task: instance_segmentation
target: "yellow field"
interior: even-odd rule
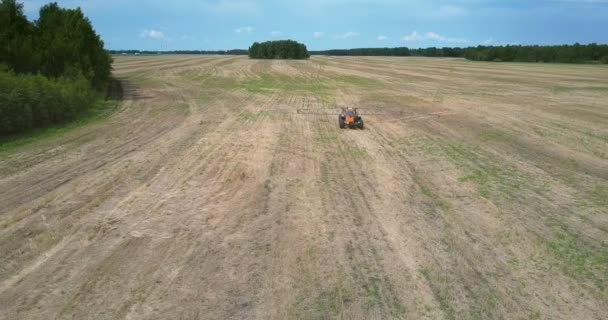
[[[59,135],[0,153],[0,319],[251,319],[392,319],[608,319],[608,67],[586,65],[481,63],[455,59],[405,58],[343,58],[315,57],[307,61],[258,61],[240,57],[186,56],[116,57],[114,73],[125,85],[124,100],[110,117]],[[359,107],[366,124],[365,130],[339,130],[336,113],[344,106]]]

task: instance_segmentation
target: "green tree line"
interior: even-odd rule
[[[249,57],[253,59],[308,59],[310,55],[305,45],[292,40],[280,40],[278,41],[269,41],[261,43],[255,42],[249,49]]]
[[[599,45],[594,43],[586,45],[577,44],[571,45],[549,46],[540,46],[536,45],[532,46],[509,45],[505,46],[482,46],[467,48],[464,55],[465,59],[480,61],[484,61],[527,62],[545,62],[568,63],[601,63],[608,64],[608,45]]]
[[[91,107],[106,89],[110,80],[112,58],[104,49],[104,44],[80,9],[62,9],[55,3],[47,4],[40,9],[39,18],[32,22],[28,21],[23,12],[23,4],[13,0],[0,0],[0,134],[10,134],[65,121],[72,119],[79,113]]]
[[[463,57],[469,60],[483,61],[528,62],[589,63],[608,63],[608,45],[601,45],[593,43],[586,45],[577,44],[571,45],[547,46],[540,46],[536,45],[532,46],[511,45],[503,46],[483,46],[464,48],[452,48],[448,47],[438,48],[434,47],[415,49],[405,47],[389,48],[371,48],[337,49],[318,51],[311,51],[311,55],[352,56],[413,56],[436,57]]]
[[[172,54],[178,55],[182,54],[195,55],[248,55],[248,50],[242,49],[233,49],[229,50],[176,50],[164,51],[132,50],[109,50],[108,52],[113,55],[149,55],[168,54]]]
[[[405,47],[396,47],[394,48],[366,48],[344,49],[335,49],[319,51],[311,51],[312,55],[348,56],[414,56],[437,57],[464,57],[464,48],[448,48],[450,47],[438,48],[434,47],[417,49],[413,49]]]

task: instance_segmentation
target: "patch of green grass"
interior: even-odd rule
[[[344,306],[348,304],[352,299],[349,292],[341,287],[338,286],[323,290],[314,298],[314,313],[309,315],[316,314],[312,318],[318,319],[339,318],[343,310]]]
[[[322,183],[327,187],[331,187],[331,183],[333,182],[330,169],[328,167],[327,163],[323,162],[320,163],[321,179]]]
[[[429,285],[435,298],[446,319],[457,319],[455,310],[452,304],[452,298],[450,294],[449,289],[447,286],[440,283],[435,279],[434,274],[428,267],[423,267],[418,270],[423,276]],[[443,284],[447,284],[446,280]]]
[[[548,138],[556,143],[561,144],[582,152],[595,155],[600,158],[608,159],[608,134],[601,130],[596,130],[569,124],[562,123],[553,121],[549,123],[544,127],[534,127],[533,129],[535,133],[544,138]]]
[[[533,130],[535,133],[542,137],[546,137],[548,134],[549,133],[545,130],[538,127],[534,127]]]
[[[348,156],[349,157],[353,159],[365,159],[369,156],[368,155],[367,151],[358,147],[350,145],[346,145],[348,146],[345,146],[345,152]]]
[[[608,185],[596,185],[592,190],[589,195],[589,198],[595,203],[599,206],[608,207]]]
[[[547,243],[550,252],[561,261],[561,265],[566,274],[576,279],[583,279],[591,281],[601,292],[608,293],[608,242],[603,242],[600,247],[594,246],[584,241],[579,235],[572,232],[563,227],[561,227],[554,239]]]
[[[425,182],[423,180],[419,175],[415,174],[413,177],[414,182],[420,187],[421,191],[425,196],[431,200],[433,204],[436,208],[440,208],[442,211],[446,211],[450,209],[450,204],[446,201],[442,199],[437,195],[433,191],[431,187]]]
[[[608,207],[608,188],[605,184],[604,180],[593,175],[593,173],[588,173],[583,165],[574,159],[564,158],[556,158],[554,163],[548,163],[542,162],[540,167],[549,172],[556,178],[564,184],[572,189],[576,204],[579,209],[596,209],[601,212],[605,212]]]
[[[440,146],[439,152],[446,156],[450,160],[459,167],[465,170],[467,173],[459,178],[459,182],[473,182],[478,185],[480,193],[483,197],[488,197],[490,191],[489,189],[490,185],[496,178],[497,173],[494,167],[480,159],[478,155],[465,147],[466,146],[455,144],[450,144],[446,145]]]
[[[172,106],[171,107],[173,110],[186,114],[186,115],[191,113],[192,110],[191,109],[189,104],[185,103],[179,103]]]
[[[457,95],[468,96],[472,97],[485,98],[493,98],[501,95],[499,91],[488,90],[470,89],[472,90],[466,89],[462,89],[457,91],[453,91],[452,94]]]
[[[479,191],[481,196],[485,198],[490,198],[490,185],[492,182],[492,174],[494,173],[487,170],[481,169],[473,169],[473,171],[466,175],[459,178],[458,181],[463,182],[472,182],[479,186]]]
[[[128,79],[138,86],[149,88],[162,88],[164,82],[159,78],[151,75],[151,74],[139,71],[128,74]]]
[[[368,308],[370,308],[380,303],[381,299],[380,290],[380,279],[372,276],[368,280],[367,282],[363,284],[363,288],[366,294],[366,304]]]
[[[512,137],[511,133],[505,131],[500,129],[495,128],[491,128],[482,132],[480,135],[480,139],[485,142],[508,142],[512,141]]]
[[[260,78],[247,80],[239,84],[241,86],[249,92],[263,94],[271,92],[282,92],[301,95],[315,95],[320,96],[328,94],[330,86],[326,79],[316,79],[300,76],[291,77],[266,74],[262,74]]]
[[[347,85],[363,88],[372,89],[376,89],[384,87],[387,84],[382,81],[376,79],[357,76],[349,75],[342,75],[340,76],[332,77],[332,79],[336,81],[340,87]]]
[[[381,88],[384,83],[376,79],[354,76],[349,76],[343,75],[330,78],[320,77],[314,78],[302,76],[292,76],[280,75],[269,73],[262,73],[259,78],[251,79],[231,84],[240,87],[250,92],[255,93],[264,94],[276,92],[281,92],[300,95],[313,95],[322,98],[328,96],[331,90],[348,86],[363,88]]]
[[[589,91],[604,94],[608,94],[608,87],[592,86],[588,86],[584,87],[577,88],[578,90]]]
[[[402,94],[398,95],[379,93],[376,91],[366,92],[366,95],[362,97],[361,104],[368,104],[380,106],[395,107],[403,107],[410,108],[413,106],[418,106],[429,105],[428,101],[421,98],[415,96]]]
[[[600,86],[580,86],[582,87],[572,86],[570,87],[557,85],[552,88],[552,92],[555,94],[567,94],[572,93],[578,91],[585,91],[594,93],[599,94],[608,94],[608,87]]]
[[[240,87],[240,83],[236,78],[230,77],[213,76],[208,78],[201,84],[204,90],[210,90],[217,89],[224,90],[231,89],[235,89]]]
[[[49,127],[36,129],[25,133],[0,138],[0,156],[11,152],[20,147],[47,140],[53,138],[59,137],[73,130],[89,125],[106,118],[117,108],[118,104],[116,101],[100,101],[95,106],[84,113],[77,119],[67,123],[55,125]]]
[[[320,319],[339,318],[342,313],[353,300],[353,292],[346,287],[341,276],[335,277],[336,282],[330,285],[320,282],[316,266],[319,262],[320,256],[315,247],[310,246],[305,249],[302,255],[297,258],[299,269],[298,278],[296,284],[296,288],[299,293],[295,298],[294,304],[290,307],[291,318],[302,319]]]
[[[238,115],[239,120],[246,122],[255,121],[261,115],[258,113],[247,111],[243,111]]]
[[[322,144],[334,144],[338,142],[340,137],[340,136],[337,132],[333,131],[319,131],[315,136],[315,141]]]
[[[583,131],[584,134],[590,137],[598,139],[604,142],[608,142],[608,134],[606,133],[599,133],[595,131],[590,130],[587,130]]]
[[[416,148],[431,156],[448,160],[456,166],[463,174],[458,180],[461,182],[470,182],[476,185],[480,195],[486,199],[503,200],[511,200],[515,199],[523,186],[532,186],[533,184],[530,178],[521,172],[512,167],[504,165],[500,165],[500,161],[488,155],[473,151],[474,146],[466,146],[461,143],[422,137],[418,137],[411,143]]]
[[[426,186],[427,185],[422,184],[417,181],[417,183],[420,187],[423,194],[428,197],[431,198],[433,198],[435,196],[431,189]]]
[[[259,79],[248,80],[243,83],[243,87],[248,91],[254,93],[262,93],[271,92],[277,89],[275,86],[276,82],[274,78],[265,76]]]
[[[442,270],[437,270],[427,267],[423,267],[418,270],[423,276],[427,282],[446,319],[492,319],[496,317],[496,311],[500,301],[499,296],[495,289],[483,282],[479,283],[473,282],[458,288],[456,284],[458,281],[454,278],[460,275],[454,275]],[[462,290],[466,291],[464,294],[469,301],[465,306],[457,300],[462,294]]]
[[[312,287],[314,284],[315,275],[314,273],[313,266],[317,258],[315,250],[313,247],[307,247],[303,255],[297,258],[301,266],[300,271],[302,285],[305,287]]]
[[[578,195],[577,204],[579,208],[584,209],[597,208],[604,209],[608,209],[608,186],[601,184],[586,184],[578,179],[573,175],[568,175],[564,181],[568,183],[572,187],[581,192]]]
[[[397,301],[394,301],[393,303],[393,307],[391,311],[391,316],[392,314],[393,319],[404,319],[405,313],[406,315],[407,310],[406,306],[405,306],[401,303]]]
[[[585,162],[579,161],[571,157],[561,156],[560,158],[550,155],[543,161],[537,161],[537,165],[567,186],[573,189],[573,193],[576,197],[576,202],[579,209],[597,209],[605,211],[608,206],[608,191],[603,180],[598,178],[598,173],[585,166]],[[602,132],[592,131],[586,128],[583,129],[558,122],[551,122],[549,129],[539,129],[556,142],[560,144],[565,144],[577,150],[591,154],[603,159],[608,159],[608,154],[606,140],[607,136]]]
[[[314,139],[317,143],[325,145],[334,145],[333,149],[328,152],[335,154],[340,154],[346,157],[356,160],[360,160],[367,159],[369,156],[368,151],[364,149],[352,144],[342,143],[342,132],[337,130],[332,130],[328,131],[319,131],[315,134]]]

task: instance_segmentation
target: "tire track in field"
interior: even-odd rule
[[[205,181],[218,181],[217,185],[215,182],[207,183],[211,185],[205,188],[204,192],[196,195],[196,202],[218,204],[227,200],[232,196],[226,195],[224,199],[219,198],[213,199],[207,198],[206,194],[211,196],[216,194],[225,192],[224,188],[231,176],[225,174],[225,171],[235,168],[226,167],[227,164],[234,163],[234,159],[229,156],[239,150],[241,146],[237,143],[225,149],[219,147],[216,152],[223,152],[219,154],[210,153],[209,158],[221,158],[225,161],[214,163],[205,162],[205,159],[199,159],[201,163],[206,163],[206,168],[193,166],[189,173],[180,178],[173,178],[173,174],[169,173],[172,177],[171,180],[176,182],[167,188],[174,191],[168,191],[165,197],[169,199],[173,202],[180,198],[188,199],[189,190],[183,188],[189,181],[195,179]],[[137,225],[154,225],[162,235],[164,229],[172,229],[173,222],[166,222],[162,218],[150,220],[148,219],[133,223],[128,223],[137,229]],[[182,257],[182,260],[186,266],[176,273],[174,277],[175,281],[179,282],[181,277],[190,278],[188,266],[189,262],[187,257]],[[229,220],[224,220],[229,217],[218,217],[219,220],[213,224],[214,228],[221,226],[230,225]],[[205,247],[213,246],[214,239],[221,239],[221,237],[214,237],[209,235],[204,237]],[[159,211],[161,208],[158,206],[151,208],[143,208],[142,211],[155,212]],[[227,136],[225,141],[218,141],[218,145],[223,146],[227,146],[226,141],[230,141],[231,137]],[[193,221],[192,217],[188,215],[184,215],[182,224],[188,221]],[[197,251],[196,246],[188,249],[192,253]],[[201,264],[197,263],[192,266],[197,270]],[[146,231],[148,237],[156,233],[154,232]],[[141,301],[134,301],[133,304],[144,303],[145,299]],[[198,262],[198,256],[194,255],[189,259],[197,259]],[[215,219],[213,215],[205,217],[208,219]],[[189,211],[189,209],[182,207],[181,210]],[[215,231],[213,230],[206,230],[207,233]],[[141,281],[142,285],[149,281]],[[162,200],[160,203],[169,203]],[[197,240],[195,243],[202,243]],[[222,180],[226,182],[219,183]],[[171,253],[175,255],[176,251]],[[203,288],[207,285],[201,285]],[[160,211],[168,209],[164,208]]]
[[[63,174],[65,174],[65,172],[60,173]],[[131,143],[133,142],[132,140]],[[85,209],[87,208],[82,208]]]
[[[316,123],[316,133],[329,138],[329,143],[324,149],[327,158],[321,162],[321,173],[328,189],[333,191],[323,197],[323,210],[332,221],[329,225],[342,227],[332,231],[340,241],[337,251],[344,255],[340,261],[347,261],[347,268],[351,283],[359,285],[349,288],[353,305],[348,306],[353,310],[367,310],[366,314],[381,316],[395,315],[399,313],[400,305],[395,291],[388,279],[388,274],[381,263],[382,259],[379,253],[387,248],[375,240],[384,237],[382,230],[378,229],[374,219],[370,218],[374,216],[374,209],[371,204],[372,198],[376,197],[372,189],[368,187],[369,181],[360,173],[362,168],[356,168],[352,167],[361,163],[348,152],[348,143],[338,136],[334,137],[338,131],[334,122],[325,117],[321,117]]]
[[[147,62],[132,66],[128,66],[120,68],[116,68],[119,70],[118,74],[138,72],[153,71],[163,71],[172,69],[180,67],[191,67],[203,63],[214,62],[217,60],[212,57],[195,57],[191,58],[181,58],[176,60],[174,59],[147,61]]]
[[[238,147],[239,146],[235,144],[234,147],[234,149]],[[218,160],[220,157],[221,159],[221,155],[217,155]],[[234,132],[238,132],[238,130],[233,130]],[[220,146],[224,144],[223,142],[221,145],[220,143]],[[211,154],[211,156],[214,156],[214,154]],[[229,152],[230,152],[230,150],[226,150]]]

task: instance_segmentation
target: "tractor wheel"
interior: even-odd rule
[[[346,125],[345,124],[344,120],[341,116],[337,117],[339,118],[339,126],[341,129],[345,128]]]
[[[360,122],[358,126],[359,129],[364,129],[364,124],[363,120],[360,120]]]

